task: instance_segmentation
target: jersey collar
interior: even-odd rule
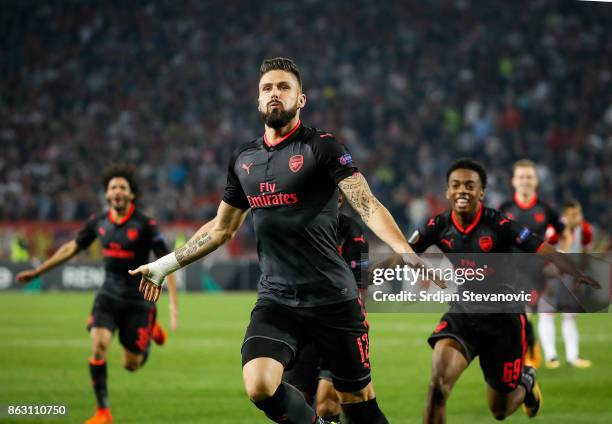
[[[483,211],[483,207],[482,203],[480,203],[478,212],[474,220],[467,228],[463,228],[459,223],[453,210],[451,213],[452,222],[459,231],[460,233],[465,234],[469,234],[478,224],[481,219]]]
[[[108,216],[109,221],[113,224],[120,226],[122,225],[130,219],[134,212],[135,208],[135,206],[133,202],[130,205],[128,210],[126,214],[118,220],[115,220],[112,214],[112,209],[113,208],[109,209]]]
[[[519,194],[515,192],[514,197],[514,201],[517,206],[521,209],[525,209],[524,210],[533,208],[536,204],[538,200],[537,192],[528,203],[523,203],[520,199],[518,195]]]
[[[266,136],[265,131],[263,138],[264,142],[268,149],[269,148],[276,148],[280,146],[280,145],[288,140],[292,139],[292,136],[298,132],[298,131],[301,127],[301,120],[298,120],[297,124],[284,136],[275,144],[274,145],[270,144]]]

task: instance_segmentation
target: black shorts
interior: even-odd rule
[[[444,338],[453,338],[463,346],[468,362],[472,361],[476,356],[480,356],[480,365],[487,383],[491,388],[500,393],[509,393],[518,387],[524,362],[527,347],[525,330],[526,318],[525,314],[460,314],[446,313],[428,339],[429,344],[433,348],[438,340]]]
[[[311,341],[306,344],[298,353],[291,365],[285,371],[283,375],[283,380],[292,385],[302,392],[308,393],[314,396],[316,394],[321,366],[321,356],[317,350],[315,344]]]
[[[370,372],[368,326],[362,305],[358,299],[330,305],[308,308],[298,308],[286,306],[267,299],[259,299],[251,314],[251,320],[246,332],[242,349],[243,366],[252,359],[259,357],[271,357],[279,361],[289,370],[294,363],[298,353],[311,342],[315,351],[319,353],[325,366],[332,373],[332,380],[337,390],[347,392],[360,390],[370,382]],[[317,381],[314,368],[310,365],[308,378],[312,381]],[[288,355],[277,349],[280,345]],[[312,357],[308,361],[315,361]]]
[[[88,330],[95,327],[100,327],[105,328],[113,332],[117,329],[119,330],[119,341],[124,348],[129,351],[136,354],[143,354],[147,349],[151,340],[154,325],[156,318],[156,308],[154,304],[144,303],[140,304],[127,302],[99,293],[95,298],[91,313],[88,320],[87,327]]]

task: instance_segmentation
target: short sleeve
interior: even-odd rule
[[[423,253],[426,249],[435,244],[438,238],[440,216],[436,216],[431,218],[412,233],[408,241],[412,249],[417,253]]]
[[[80,251],[86,249],[93,243],[97,236],[96,230],[97,224],[97,217],[92,215],[78,233],[75,240]]]
[[[237,208],[246,210],[250,208],[248,200],[243,190],[234,168],[239,153],[235,152],[232,156],[228,168],[227,181],[224,194],[223,201],[228,204]]]
[[[321,133],[317,132],[313,137],[314,139],[312,144],[314,154],[320,167],[322,167],[329,176],[336,184],[359,171],[354,163],[352,156],[347,147],[343,144],[337,141],[333,135],[328,133]]]
[[[536,253],[544,242],[544,240],[527,227],[521,225],[515,221],[503,217],[498,224],[498,230],[502,237],[508,244],[513,245],[527,253]]]
[[[160,231],[158,226],[155,220],[149,219],[147,223],[148,233],[150,234],[150,238],[151,248],[157,257],[159,258],[169,253],[170,252],[167,246],[165,239],[163,235]]]
[[[557,234],[562,234],[565,228],[565,224],[561,216],[556,210],[549,207],[548,206],[548,211],[549,225],[551,225],[554,229]]]
[[[591,225],[591,224],[586,221],[583,221],[582,226],[582,234],[581,245],[584,247],[588,247],[592,245],[593,239],[593,229]]]

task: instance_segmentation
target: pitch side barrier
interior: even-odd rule
[[[15,276],[21,271],[32,268],[28,263],[16,263],[5,261],[0,261],[0,291],[10,290],[35,292],[40,291],[91,291],[99,289],[104,281],[105,271],[100,262],[85,262],[64,265],[50,271],[27,284],[20,284],[15,281]],[[256,290],[259,276],[259,268],[255,261],[248,259],[233,259],[231,260],[220,260],[212,264],[196,263],[176,272],[178,290],[192,292],[199,292],[206,291],[211,292],[244,290],[249,291]]]

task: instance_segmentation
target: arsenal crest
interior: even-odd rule
[[[303,165],[304,159],[303,155],[294,155],[289,158],[289,168],[292,172],[296,173],[301,169]]]
[[[479,239],[479,245],[481,250],[485,252],[490,252],[493,246],[493,241],[491,236],[487,235],[488,236],[481,236]]]
[[[134,241],[137,239],[138,235],[138,230],[133,228],[131,228],[127,230],[127,236],[130,241]]]

